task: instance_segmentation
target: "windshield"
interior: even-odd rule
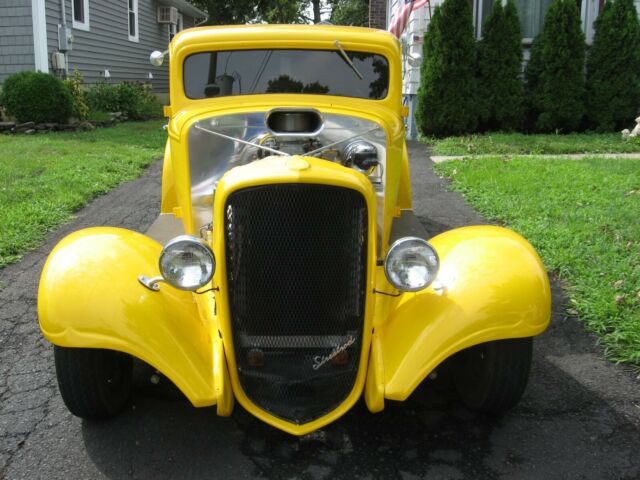
[[[388,61],[383,57],[372,53],[345,52],[353,64],[348,63],[339,50],[286,50],[243,50],[196,53],[187,57],[184,63],[184,84],[186,96],[192,99],[242,95],[273,93],[288,93],[321,94],[372,99],[382,99],[387,96],[389,71]]]

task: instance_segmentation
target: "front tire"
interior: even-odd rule
[[[83,348],[70,348],[54,346],[54,356],[59,389],[64,402],[70,412],[76,416],[90,420],[96,420],[110,418],[118,414],[125,406],[129,398],[131,390],[132,366],[132,357],[123,353],[110,350]]]
[[[474,346],[459,352],[453,360],[453,378],[456,389],[464,405],[471,410],[496,415],[502,414],[516,405],[522,396],[527,385],[531,363],[533,338],[521,338],[493,341]]]

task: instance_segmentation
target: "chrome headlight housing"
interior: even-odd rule
[[[215,258],[211,250],[204,241],[196,237],[188,235],[181,235],[169,241],[162,250],[159,261],[160,272],[165,281],[176,288],[183,290],[193,291],[207,284],[211,279],[215,270]]]
[[[435,280],[439,266],[439,259],[436,251],[426,240],[416,237],[403,237],[393,243],[388,252],[384,264],[385,274],[390,284],[400,291],[413,292],[425,289]]]

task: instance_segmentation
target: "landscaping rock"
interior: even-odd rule
[[[34,122],[26,122],[24,123],[15,125],[15,131],[18,133],[22,133],[26,132],[26,131],[34,128],[35,124]]]
[[[90,131],[95,130],[96,127],[90,122],[86,121],[81,123],[77,126],[77,130],[82,131]]]
[[[78,124],[56,124],[55,129],[57,131],[74,131],[78,128]]]
[[[16,126],[15,122],[0,122],[0,131],[10,131]]]
[[[34,129],[30,129],[23,132],[26,135],[35,134],[36,132],[36,130]]]
[[[40,123],[35,126],[35,129],[39,131],[50,131],[55,129],[56,125],[55,123]]]

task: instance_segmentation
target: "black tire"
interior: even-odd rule
[[[464,405],[471,410],[496,415],[500,415],[516,405],[524,393],[528,380],[531,365],[533,338],[523,338],[493,341],[474,346],[458,353],[453,360],[453,380],[457,391]]]
[[[54,356],[59,389],[64,402],[70,412],[76,416],[90,420],[96,420],[110,418],[122,411],[129,398],[131,390],[132,366],[132,357],[123,353],[110,350],[78,348],[69,348],[54,346]]]

